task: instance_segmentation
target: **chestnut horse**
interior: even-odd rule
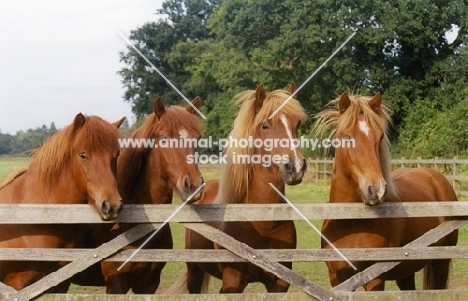
[[[194,108],[190,105],[186,107],[172,106],[166,108],[158,97],[153,104],[153,112],[139,128],[132,132],[128,139],[154,141],[155,147],[137,147],[129,145],[122,148],[117,164],[119,190],[125,200],[125,204],[171,204],[174,189],[183,201],[193,194],[204,182],[197,164],[188,163],[187,156],[193,155],[196,150],[196,144],[201,134],[201,123]],[[103,285],[105,280],[107,294],[126,294],[131,288],[134,294],[154,294],[159,285],[161,272],[166,263],[157,262],[153,263],[128,262],[119,270],[122,262],[102,262],[100,266],[95,266],[73,281],[82,285]],[[124,232],[135,226],[135,224],[116,223],[112,228],[101,227],[99,230],[93,229],[94,243],[88,247],[97,247]],[[167,225],[145,245],[144,249],[171,249],[173,244],[170,226]],[[147,239],[148,235],[123,249],[136,249]],[[196,97],[191,103],[195,108],[200,108],[200,98]],[[201,197],[202,188],[197,194],[192,196],[191,201],[196,201]],[[181,139],[187,142],[187,145],[180,145]]]
[[[317,127],[320,134],[332,128],[335,138],[342,142],[342,147],[335,149],[335,160],[331,182],[330,203],[351,203],[362,202],[367,206],[375,206],[383,202],[429,202],[456,201],[457,197],[449,182],[441,173],[429,168],[411,168],[401,169],[391,173],[391,162],[387,132],[390,119],[387,107],[382,102],[380,92],[373,97],[351,96],[344,93],[334,102],[336,108],[326,110],[318,114]],[[427,217],[425,218],[397,218],[357,220],[325,220],[322,227],[322,233],[338,248],[361,248],[402,247],[448,219],[444,217]],[[393,269],[370,281],[363,286],[365,290],[384,290],[385,280],[395,280],[400,290],[415,290],[415,273],[425,267],[424,282],[424,289],[445,289],[448,281],[450,260],[444,259],[428,261],[404,261]],[[356,271],[345,262],[327,262],[331,284],[336,286],[374,263],[366,261],[355,261]],[[438,246],[454,246],[457,242],[458,233],[455,231],[432,245]],[[322,248],[331,248],[329,244],[322,239]]]
[[[117,157],[119,153],[118,134],[118,127],[122,124],[123,119],[111,124],[95,116],[86,117],[80,113],[75,118],[73,123],[50,138],[39,148],[32,153],[33,159],[28,168],[13,175],[0,187],[0,204],[92,204],[104,221],[115,219],[122,205],[122,200],[117,188],[116,171]],[[72,225],[53,225],[49,224],[23,225],[0,225],[0,248],[64,248],[83,247],[83,239],[80,226]],[[29,262],[3,261],[0,264],[0,281],[18,290],[23,288],[35,282],[64,265],[66,263],[27,261]],[[66,292],[68,288],[68,281],[49,291]]]
[[[268,184],[271,183],[284,194],[285,184],[292,185],[299,184],[306,169],[306,161],[298,149],[294,147],[274,147],[267,150],[263,147],[244,147],[231,145],[226,150],[227,163],[224,167],[219,181],[207,181],[202,199],[195,204],[231,204],[235,203],[262,204],[284,203],[283,198]],[[263,141],[277,139],[289,141],[296,139],[299,124],[307,118],[305,111],[296,99],[292,98],[269,120],[270,115],[283,104],[295,89],[293,83],[288,90],[276,90],[267,95],[261,85],[255,90],[244,91],[236,97],[240,110],[234,122],[230,137],[238,140],[251,138]],[[249,282],[262,282],[269,292],[286,292],[289,287],[288,283],[254,265],[247,263],[187,263],[187,269],[170,289],[168,293],[179,293],[184,292],[201,293],[209,274],[223,280],[221,293],[241,293]],[[255,221],[253,222],[230,222],[208,223],[253,248],[295,249],[296,245],[296,231],[293,221]],[[186,249],[212,249],[220,247],[192,230],[186,229]],[[293,268],[291,263],[282,263],[289,268]],[[245,163],[240,162],[242,157],[247,158]],[[265,164],[268,158],[276,158]],[[253,163],[256,155],[258,164]]]

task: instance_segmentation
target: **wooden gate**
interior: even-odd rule
[[[287,204],[261,205],[234,204],[230,205],[186,205],[170,222],[178,222],[222,246],[227,250],[142,250],[133,257],[131,261],[164,261],[223,262],[248,261],[274,274],[300,289],[304,293],[229,295],[229,300],[252,300],[252,298],[260,300],[384,300],[416,298],[414,300],[468,299],[468,292],[464,290],[362,293],[352,292],[358,287],[405,260],[455,258],[468,258],[468,246],[446,247],[428,247],[429,245],[468,222],[468,203],[462,202],[418,203],[386,203],[373,207],[369,207],[362,204],[303,204],[295,206],[310,220],[439,216],[453,216],[453,219],[442,224],[402,248],[362,249],[343,249],[339,250],[350,260],[380,261],[342,284],[330,290],[322,287],[277,263],[288,261],[342,261],[341,257],[333,250],[310,249],[284,250],[256,250],[205,224],[204,221],[301,220],[300,216]],[[96,249],[0,249],[0,260],[12,260],[71,261],[66,266],[18,292],[0,282],[0,300],[13,300],[18,301],[29,300],[41,295],[45,291],[93,264],[102,260],[125,261],[133,251],[118,251],[124,246],[138,239],[157,228],[162,222],[176,210],[177,205],[127,205],[120,215],[118,221],[124,223],[137,222],[141,224]],[[90,205],[0,205],[1,218],[0,224],[45,224],[104,223]],[[138,296],[132,295],[130,300],[224,300],[228,297],[215,294],[202,297],[184,295],[180,296],[166,295]],[[42,295],[39,300],[79,300],[85,298],[96,300],[129,300],[130,296],[86,295]]]

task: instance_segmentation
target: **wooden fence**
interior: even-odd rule
[[[247,261],[275,274],[301,290],[301,293],[278,294],[249,294],[222,296],[217,294],[200,296],[178,295],[126,296],[86,295],[40,295],[45,291],[93,264],[102,260],[124,261],[130,255],[129,251],[118,251],[124,246],[138,239],[157,228],[169,216],[177,209],[177,205],[127,205],[119,216],[118,221],[124,223],[137,221],[141,224],[96,249],[0,249],[0,260],[27,260],[56,261],[58,257],[62,261],[71,261],[66,266],[18,292],[0,282],[0,300],[24,301],[40,296],[38,300],[169,300],[353,300],[468,300],[468,290],[458,290],[360,293],[352,291],[366,282],[389,270],[404,260],[443,258],[468,258],[468,246],[444,247],[427,247],[442,237],[468,223],[468,202],[420,203],[386,203],[373,207],[357,204],[300,204],[296,206],[309,220],[411,217],[434,216],[452,216],[456,218],[440,225],[402,248],[364,249],[341,249],[342,253],[351,260],[381,261],[337,287],[329,290],[318,285],[279,264],[278,261],[330,261],[343,259],[333,250],[307,249],[289,250],[255,250],[210,226],[206,225],[204,221],[301,220],[300,216],[287,204],[257,205],[234,204],[230,205],[187,205],[173,218],[172,222],[178,222],[222,246],[227,250],[141,250],[131,261],[159,261],[230,262]],[[88,224],[103,223],[93,208],[88,205],[0,205],[1,218],[0,224]]]
[[[444,174],[452,184],[455,191],[460,198],[468,198],[468,172],[468,159],[460,159],[457,157],[450,159],[435,158],[431,159],[423,159],[419,157],[415,159],[408,159],[404,158],[398,159],[392,159],[392,168],[394,169],[406,167],[420,167],[424,166],[433,168]],[[308,162],[309,172],[314,180],[321,181],[328,181],[331,177],[331,173],[334,160],[331,158],[316,158],[314,159],[309,159]],[[464,174],[460,172],[464,167]]]

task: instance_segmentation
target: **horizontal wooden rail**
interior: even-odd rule
[[[316,204],[297,204],[296,206],[309,220],[334,219],[357,219],[380,218],[415,217],[451,216],[455,217],[468,216],[468,202],[423,202],[385,203],[375,206],[367,206],[362,203],[348,204],[334,204],[328,203]],[[171,221],[176,222],[233,221],[301,220],[300,216],[287,204],[231,204],[229,205],[187,205],[178,212]],[[85,224],[108,223],[113,222],[103,222],[93,207],[89,205],[26,205],[0,204],[0,224]],[[125,223],[153,223],[164,222],[180,205],[126,205],[115,221]]]
[[[316,301],[317,299],[301,292],[293,292],[291,293],[277,293],[271,294],[257,293],[229,294],[229,296],[223,296],[218,294],[196,295],[198,294],[190,295],[185,294],[179,295],[121,295],[87,294],[48,294],[38,297],[35,301],[79,301],[83,300],[104,301],[126,301],[130,300],[135,301],[218,301],[222,300],[239,301],[295,301],[299,300],[304,301]],[[351,301],[370,301],[393,300],[420,300],[429,301],[452,300],[468,300],[468,290],[460,289],[454,290],[442,290],[393,291],[371,292],[337,292],[337,294],[342,300]]]
[[[392,165],[393,169],[408,167],[419,167],[426,166],[442,172],[451,183],[458,197],[465,199],[468,195],[468,191],[462,189],[467,186],[460,184],[468,182],[468,175],[459,172],[460,166],[468,164],[468,159],[460,159],[456,157],[449,159],[441,158],[435,157],[437,158],[424,159],[419,157],[415,159],[397,158],[392,159]],[[333,168],[334,160],[333,158],[310,158],[307,160],[309,165],[315,167],[308,170],[316,181],[329,181],[331,177]]]
[[[451,246],[449,247],[426,247],[392,248],[339,249],[349,260],[372,261],[387,261],[441,259],[464,259],[468,258],[468,246]],[[129,261],[134,262],[246,262],[246,260],[238,256],[227,250],[212,250],[156,249],[150,250],[146,249],[142,249]],[[33,248],[27,249],[8,248],[4,249],[0,249],[0,260],[5,261],[73,261],[90,253],[91,249],[43,249]],[[258,249],[257,251],[274,261],[285,262],[306,262],[339,261],[344,260],[334,250],[328,249],[294,249],[290,250],[278,249]],[[134,250],[123,250],[103,261],[121,262],[126,260],[133,254]]]

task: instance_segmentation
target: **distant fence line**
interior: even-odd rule
[[[468,198],[468,191],[462,189],[468,185],[462,185],[462,183],[468,183],[468,168],[464,169],[462,168],[463,165],[468,165],[468,159],[459,159],[457,156],[450,159],[436,157],[432,159],[423,159],[419,157],[415,159],[407,159],[403,157],[399,159],[392,159],[392,168],[395,169],[407,167],[430,167],[444,174],[451,183],[458,196],[461,197]],[[308,171],[314,181],[330,181],[334,158],[308,158]],[[460,172],[464,170],[464,173]]]

